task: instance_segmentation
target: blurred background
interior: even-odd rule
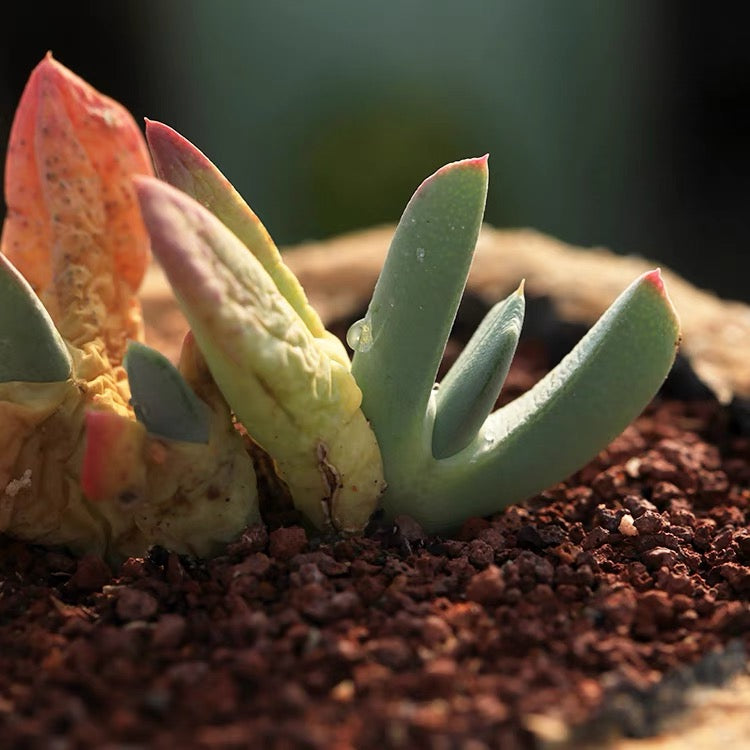
[[[155,0],[131,2],[10,3],[3,11],[5,33],[0,49],[0,141],[3,152],[14,109],[28,74],[49,48],[61,62],[142,117],[166,121],[193,141],[215,161],[255,209],[280,245],[396,220],[420,180],[447,161],[490,152],[491,180],[486,219],[499,227],[533,227],[580,246],[604,245],[622,253],[638,253],[670,266],[700,286],[750,302],[748,243],[750,236],[750,45],[745,4],[639,0],[382,0],[378,3],[354,3],[349,0]]]

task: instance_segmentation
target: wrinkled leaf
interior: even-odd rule
[[[370,516],[382,488],[382,469],[376,441],[359,407],[362,395],[347,366],[330,357],[281,293],[261,264],[226,226],[194,200],[162,182],[139,177],[137,185],[144,217],[151,235],[154,251],[167,275],[215,381],[252,438],[274,458],[296,504],[315,525],[321,528],[329,524],[344,530],[361,528]]]
[[[132,117],[122,106],[98,92],[48,55],[34,70],[23,93],[11,130],[6,164],[5,189],[8,210],[0,242],[0,248],[27,279],[46,306],[65,340],[78,346],[97,340],[114,365],[121,363],[127,340],[141,338],[140,309],[135,296],[149,260],[148,241],[131,184],[131,174],[151,174],[151,166],[142,136]]]
[[[227,179],[209,159],[189,141],[172,129],[159,122],[147,121],[146,136],[157,174],[163,180],[189,195],[210,211],[229,229],[233,232],[257,259],[272,279],[277,288],[314,336],[319,339],[330,356],[348,366],[348,357],[342,343],[326,330],[317,313],[309,303],[300,283],[283,261],[281,255],[269,234],[256,215]]]

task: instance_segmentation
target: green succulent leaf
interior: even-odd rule
[[[359,325],[359,342],[355,341],[352,371],[363,392],[363,410],[372,424],[381,446],[395,453],[423,439],[423,421],[439,366],[465,285],[483,214],[488,182],[487,157],[450,163],[424,181],[408,204],[397,228],[365,318]]]
[[[208,443],[210,428],[210,411],[208,406],[198,398],[177,369],[163,354],[141,343],[130,341],[123,363],[128,375],[131,391],[131,401],[138,420],[143,423],[150,434],[177,441],[196,443]]]
[[[0,382],[60,382],[68,379],[72,371],[72,360],[65,344],[46,310],[28,283],[6,257],[0,253]]]
[[[680,335],[677,317],[666,294],[658,270],[641,276],[624,292],[564,360],[527,393],[490,415],[472,443],[453,457],[437,462],[427,456],[426,485],[414,492],[420,480],[399,497],[399,512],[411,513],[420,519],[428,518],[427,527],[433,530],[446,530],[468,515],[485,515],[522,500],[567,477],[600,451],[641,412],[660,386],[673,363]],[[403,508],[406,496],[412,498],[408,509]]]
[[[489,514],[526,498],[568,476],[603,448],[635,418],[658,390],[673,362],[679,340],[679,323],[657,270],[644,275],[628,288],[565,359],[525,395],[488,416],[508,369],[523,315],[522,298],[513,295],[490,314],[439,389],[432,386],[467,275],[483,211],[487,176],[484,159],[449,164],[423,183],[410,202],[400,222],[365,320],[356,325],[351,336],[355,351],[352,369],[363,392],[363,409],[375,429],[383,457],[387,489],[382,500],[387,517],[410,514],[429,532],[448,532],[468,516]]]
[[[435,397],[436,412],[433,436],[433,455],[437,458],[445,458],[458,452],[471,442],[493,408],[505,380],[515,353],[524,318],[525,304],[522,284],[512,295],[497,304],[490,310],[441,383]]]

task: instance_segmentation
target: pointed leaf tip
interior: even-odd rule
[[[489,152],[481,156],[465,158],[446,164],[437,171],[438,173],[447,170],[458,168],[474,168],[482,170],[488,168],[489,156]]]
[[[666,308],[665,315],[671,320],[677,336],[678,342],[681,336],[681,326],[679,316],[670,296],[660,268],[657,268],[643,274],[639,280],[644,286],[647,286],[654,290],[659,297],[661,297]]]
[[[259,219],[219,169],[192,143],[167,125],[153,121],[147,121],[146,136],[157,174],[165,182],[180,190],[206,208],[239,239],[261,264],[273,280],[276,286],[315,337],[326,337],[325,329],[316,311],[311,307],[299,282],[284,263],[272,239]],[[339,355],[343,361],[347,358],[342,348]]]
[[[660,267],[648,272],[643,275],[643,280],[651,284],[659,291],[666,294],[666,290]]]
[[[205,221],[206,215],[199,204],[184,193],[165,182],[155,178],[136,175],[132,178],[144,222],[151,239],[151,248],[155,256],[165,270],[168,276],[172,273],[182,275],[195,269],[186,265],[191,253],[187,249],[195,236],[196,225],[202,225]],[[209,281],[214,271],[206,262],[207,252],[198,253],[197,263],[203,280]]]
[[[143,344],[130,341],[123,364],[127,372],[132,394],[131,401],[139,421],[144,424],[149,433],[176,441],[199,443],[207,443],[209,439],[209,408],[195,394],[174,365],[159,352]]]
[[[483,171],[488,169],[489,165],[489,153],[479,157],[471,157],[448,164],[441,168],[438,172],[449,169],[462,168],[471,168]]]
[[[194,185],[194,181],[201,170],[210,171],[216,169],[203,152],[178,132],[164,123],[146,118],[145,123],[146,140],[148,145],[157,175],[163,180],[186,192],[191,193],[189,187]]]
[[[485,181],[488,181],[489,167],[488,168],[489,153],[479,157],[473,157],[448,163],[438,169],[432,174],[423,180],[415,192],[414,196],[419,195],[424,188],[443,177],[459,172],[479,172],[483,177]]]

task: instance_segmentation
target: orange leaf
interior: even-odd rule
[[[121,105],[98,92],[48,55],[33,71],[22,96],[11,131],[5,177],[7,212],[0,247],[41,296],[65,338],[78,347],[100,337],[102,349],[114,364],[121,362],[127,338],[141,338],[140,308],[135,296],[149,260],[149,243],[131,183],[132,174],[153,174],[144,140],[133,118]]]

